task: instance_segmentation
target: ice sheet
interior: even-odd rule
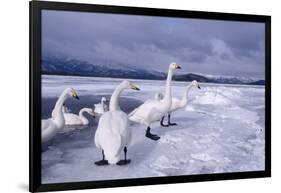
[[[145,127],[138,124],[131,124],[130,128],[133,135],[132,143],[128,148],[128,155],[132,162],[126,166],[118,166],[114,165],[99,167],[93,163],[101,158],[101,152],[94,146],[94,137],[98,121],[88,117],[91,121],[90,126],[82,129],[74,129],[69,132],[58,134],[53,140],[42,146],[42,183],[70,182],[115,179],[161,176],[197,174],[264,170],[264,86],[256,86],[223,85],[209,84],[201,84],[201,90],[194,88],[190,93],[188,107],[172,113],[172,122],[177,122],[178,126],[163,128],[157,122],[152,125],[152,132],[161,136],[160,140],[156,142],[144,137]],[[55,76],[43,75],[42,80],[42,88],[43,104],[42,117],[49,117],[57,97],[67,86],[75,88],[82,99],[78,102],[69,98],[66,104],[75,114],[84,106],[91,107],[100,100],[101,96],[109,97],[114,89],[121,81],[120,79]],[[155,93],[164,91],[164,81],[132,80],[141,90],[140,92],[132,91],[124,91],[120,100],[120,107],[128,113],[144,101],[153,98]],[[184,82],[172,82],[173,96],[181,98],[188,83]]]

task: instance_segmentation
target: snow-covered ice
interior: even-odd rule
[[[172,113],[172,122],[176,122],[179,126],[164,128],[157,122],[152,125],[152,132],[161,135],[160,141],[153,141],[145,137],[145,126],[133,123],[129,126],[132,131],[132,142],[128,148],[128,156],[132,161],[129,165],[123,166],[112,165],[99,167],[93,163],[101,158],[101,152],[95,147],[94,140],[95,131],[97,126],[97,120],[91,119],[90,126],[80,129],[73,129],[68,132],[63,132],[57,135],[53,140],[42,146],[42,183],[48,183],[69,182],[132,178],[162,176],[167,176],[231,172],[264,170],[265,151],[264,146],[264,124],[265,116],[264,102],[265,91],[263,86],[201,84],[201,90],[194,88],[190,93],[187,108]],[[42,95],[43,99],[42,118],[49,117],[57,97],[66,87],[70,86],[77,90],[80,101],[68,99],[66,104],[75,114],[83,107],[91,107],[100,100],[101,95],[109,97],[113,90],[122,80],[119,79],[59,76],[42,75]],[[140,92],[132,91],[124,91],[120,100],[120,106],[125,112],[129,112],[146,100],[153,98],[156,92],[163,92],[165,81],[132,80],[141,90]],[[181,97],[186,87],[189,83],[185,82],[173,82],[173,96]]]

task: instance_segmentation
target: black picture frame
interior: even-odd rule
[[[100,188],[119,187],[173,183],[194,182],[204,181],[225,180],[251,178],[271,177],[271,17],[263,15],[254,15],[210,12],[192,11],[134,7],[96,5],[88,4],[70,3],[39,1],[31,1],[30,4],[30,102],[29,100],[30,108],[30,138],[29,149],[30,159],[29,192],[71,190],[81,189]],[[157,16],[169,17],[190,18],[212,19],[221,20],[260,22],[265,24],[265,113],[265,170],[261,171],[238,172],[232,173],[205,174],[181,176],[157,177],[148,178],[128,179],[97,181],[75,182],[69,183],[41,184],[41,130],[39,129],[41,124],[41,35],[41,9],[53,10],[66,10],[71,11],[94,12],[122,14]]]

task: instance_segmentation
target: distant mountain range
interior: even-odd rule
[[[173,78],[177,81],[189,81],[196,80],[200,82],[212,83],[227,84],[239,84],[256,85],[265,85],[265,81],[263,80],[259,80],[250,78],[240,77],[221,76],[220,76],[200,75],[202,74],[187,73],[189,74],[185,74],[177,75]]]
[[[142,69],[138,68],[134,68],[121,64],[116,64],[112,62],[103,60],[101,61],[97,60],[94,64],[84,61],[74,59],[62,58],[44,58],[42,61],[42,74],[61,75],[82,76],[103,77],[122,78],[139,79],[162,80],[166,78],[166,73],[161,72]],[[194,73],[188,73],[184,74],[174,75],[173,79],[177,81],[189,81],[196,80],[200,82],[214,83],[229,84],[237,84],[260,85],[265,85],[265,80],[260,80],[248,78],[222,76],[218,76],[206,75]]]
[[[165,74],[155,71],[151,71],[140,69],[128,67],[120,64],[113,65],[108,62],[99,61],[94,64],[88,62],[72,59],[63,59],[54,58],[50,59],[42,59],[42,73],[45,74],[67,75],[80,76],[87,76],[104,77],[123,78],[140,79],[144,79],[161,80],[165,78]]]

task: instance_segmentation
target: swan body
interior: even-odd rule
[[[153,140],[157,140],[161,138],[160,137],[156,135],[150,133],[150,127],[151,123],[160,120],[169,110],[172,102],[171,89],[171,84],[173,72],[176,69],[180,69],[181,67],[177,64],[172,62],[169,66],[167,78],[166,83],[165,94],[162,100],[150,99],[146,101],[141,105],[134,110],[129,114],[129,118],[131,121],[139,123],[144,125],[147,126],[146,134],[146,138],[147,137]]]
[[[194,80],[187,86],[187,87],[183,95],[182,99],[180,99],[173,97],[172,99],[172,103],[169,110],[168,111],[168,125],[164,125],[163,122],[164,118],[163,116],[161,120],[161,124],[162,126],[177,125],[174,123],[170,123],[170,115],[171,113],[180,109],[185,108],[188,102],[188,94],[190,91],[192,87],[197,87],[199,90],[200,88],[198,81]],[[163,95],[160,93],[156,93],[155,95],[155,99],[160,101],[163,100]]]
[[[129,119],[134,122],[136,122],[142,124],[146,126],[150,126],[151,123],[160,119],[169,109],[169,103],[165,105],[165,101],[147,100],[140,106],[129,114]]]
[[[172,99],[171,105],[168,111],[169,112],[175,111],[178,107],[179,109],[181,105],[181,100],[177,99],[179,98],[172,97],[171,101]],[[154,99],[155,97],[155,100],[161,101],[163,98],[163,94],[161,93],[156,93]]]
[[[182,101],[177,98],[173,97],[172,100],[172,104],[168,112],[170,113],[175,111],[179,109],[184,107],[185,106],[182,102]]]
[[[65,123],[65,125],[87,125],[89,124],[89,120],[84,116],[84,113],[87,113],[93,116],[94,117],[95,115],[92,109],[90,108],[84,108],[80,110],[79,115],[78,115],[71,113],[64,113]]]
[[[114,112],[109,111],[102,116],[101,117],[99,121],[99,125],[95,136],[95,142],[96,146],[104,151],[105,157],[111,165],[112,164],[116,164],[121,158],[121,151],[122,153],[124,147],[128,145],[131,139],[131,134],[130,130],[127,129],[128,125],[128,119],[127,114],[121,111],[112,111]],[[110,122],[107,120],[111,120]]]
[[[64,126],[63,121],[56,120],[52,118],[48,119],[41,120],[41,136],[42,143],[44,143],[48,141],[54,137],[60,130],[60,128],[62,128]]]
[[[71,88],[68,88],[64,90],[58,99],[52,112],[52,117],[48,119],[45,119],[41,120],[41,139],[42,143],[44,143],[48,141],[54,137],[63,127],[65,124],[65,120],[63,114],[63,105],[66,100],[69,96],[71,96],[77,99],[79,99],[79,98],[75,90]]]
[[[101,102],[97,104],[94,104],[94,112],[97,114],[101,114],[101,115],[107,111],[108,111],[108,106],[104,103],[107,101],[105,97],[102,97],[101,100]]]
[[[102,150],[103,154],[103,160],[95,162],[97,166],[98,165],[106,165],[107,163],[112,164],[121,163],[126,164],[130,162],[126,158],[127,146],[130,142],[131,138],[131,131],[128,127],[129,123],[128,119],[128,115],[121,110],[119,106],[119,97],[121,93],[124,89],[129,89],[140,90],[128,81],[123,81],[120,85],[116,87],[111,97],[109,107],[109,111],[105,112],[100,118],[95,136],[95,143],[98,148]],[[121,153],[124,149],[125,155],[125,160],[122,162],[120,162],[121,157]]]

